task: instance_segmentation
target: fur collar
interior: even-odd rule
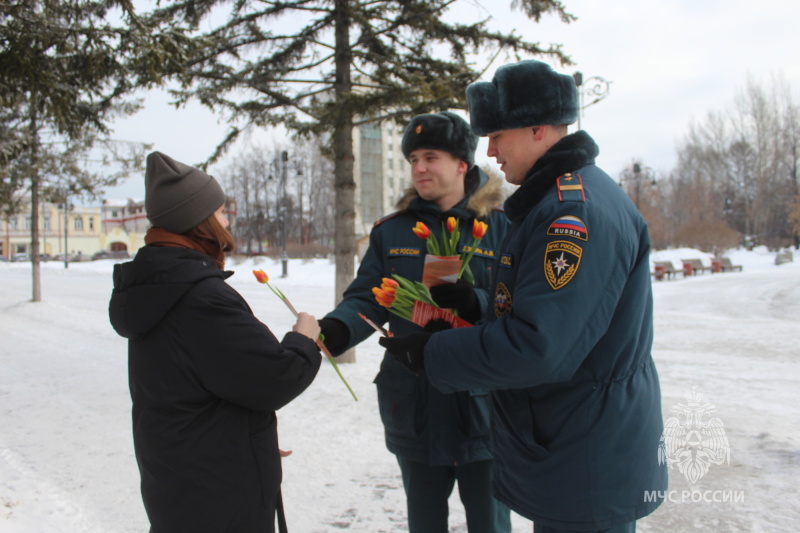
[[[521,218],[540,200],[543,195],[553,184],[557,178],[568,172],[574,171],[588,165],[594,164],[595,159],[599,152],[599,148],[593,139],[583,129],[566,136],[553,145],[547,152],[538,159],[520,186],[505,202],[505,213],[512,222]]]
[[[466,209],[480,219],[485,219],[490,215],[491,211],[502,203],[504,196],[501,179],[487,176],[479,167],[475,166],[468,173],[466,180],[467,189],[475,192],[468,194]],[[420,198],[416,191],[411,185],[406,191],[404,195],[398,202],[396,206],[399,210],[407,210],[413,201]]]

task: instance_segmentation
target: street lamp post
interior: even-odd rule
[[[280,183],[280,200],[279,215],[281,223],[281,235],[282,252],[281,256],[282,268],[282,278],[288,277],[287,233],[286,206],[286,187],[287,171],[288,155],[288,151],[281,151],[281,159],[282,165]]]
[[[645,166],[638,162],[634,161],[630,170],[624,171],[620,180],[620,187],[624,181],[628,181],[633,182],[634,192],[634,202],[637,210],[640,210],[640,205],[642,186],[644,184],[656,185],[655,172],[651,167]]]
[[[581,130],[581,116],[584,109],[604,99],[609,95],[611,82],[599,76],[595,76],[585,79],[580,71],[573,73],[573,78],[578,91],[579,99],[579,106],[577,124],[578,129]],[[586,97],[593,98],[589,103],[585,103]]]
[[[64,268],[68,269],[69,260],[68,245],[68,220],[69,208],[70,208],[68,200],[69,193],[69,189],[65,187],[60,191],[62,195],[61,199],[63,199],[64,213],[63,226],[64,224]]]

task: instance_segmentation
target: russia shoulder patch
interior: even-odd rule
[[[583,249],[582,247],[574,243],[567,241],[554,241],[549,243],[546,248],[544,260],[544,270],[546,279],[553,290],[557,290],[562,288],[568,284],[574,277],[580,265]]]
[[[584,241],[588,241],[588,230],[585,223],[580,218],[573,216],[562,216],[550,224],[547,231],[547,235],[562,236],[568,236],[583,240]]]

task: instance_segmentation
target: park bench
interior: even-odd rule
[[[723,257],[719,259],[722,272],[742,271],[743,269],[742,265],[733,265],[730,259],[726,257]]]
[[[671,279],[684,271],[682,270],[675,269],[673,263],[670,261],[654,261],[654,271],[652,274],[656,280],[662,280],[666,277],[667,279]]]
[[[775,265],[781,265],[786,263],[793,262],[793,252],[789,249],[779,250],[776,255],[775,260]]]
[[[697,275],[698,272],[703,273],[707,270],[711,270],[711,267],[703,265],[702,261],[699,259],[681,259],[683,265],[683,269],[684,277],[692,275]]]

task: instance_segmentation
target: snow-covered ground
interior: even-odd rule
[[[148,526],[138,490],[138,474],[132,450],[125,341],[112,332],[107,316],[113,260],[76,264],[43,264],[43,302],[31,303],[30,264],[0,264],[0,533],[144,533]],[[688,279],[654,282],[656,329],[654,352],[661,376],[665,419],[677,416],[672,407],[687,403],[685,396],[693,390],[717,410],[711,415],[721,420],[730,448],[730,464],[715,465],[694,485],[676,469],[671,470],[669,501],[638,525],[641,532],[723,531],[728,532],[795,531],[800,520],[797,488],[800,471],[800,254],[794,262],[775,267],[774,253],[730,251],[732,263],[744,265],[743,272],[698,275]],[[284,493],[291,532],[406,532],[403,488],[395,458],[385,449],[373,382],[382,352],[374,336],[357,348],[358,363],[340,367],[360,398],[354,402],[327,362],[307,392],[279,413],[281,446],[295,452],[284,461]],[[265,259],[260,264],[298,308],[322,317],[333,303],[334,267],[328,260],[289,261],[289,278],[279,279],[280,264]],[[230,283],[245,296],[257,315],[280,335],[294,322],[288,310],[251,276],[252,260],[235,266]],[[708,265],[711,257],[692,249],[655,252],[653,261],[699,257]],[[451,501],[451,531],[466,532],[463,510],[455,493]],[[513,515],[514,532],[530,532],[531,522]]]

